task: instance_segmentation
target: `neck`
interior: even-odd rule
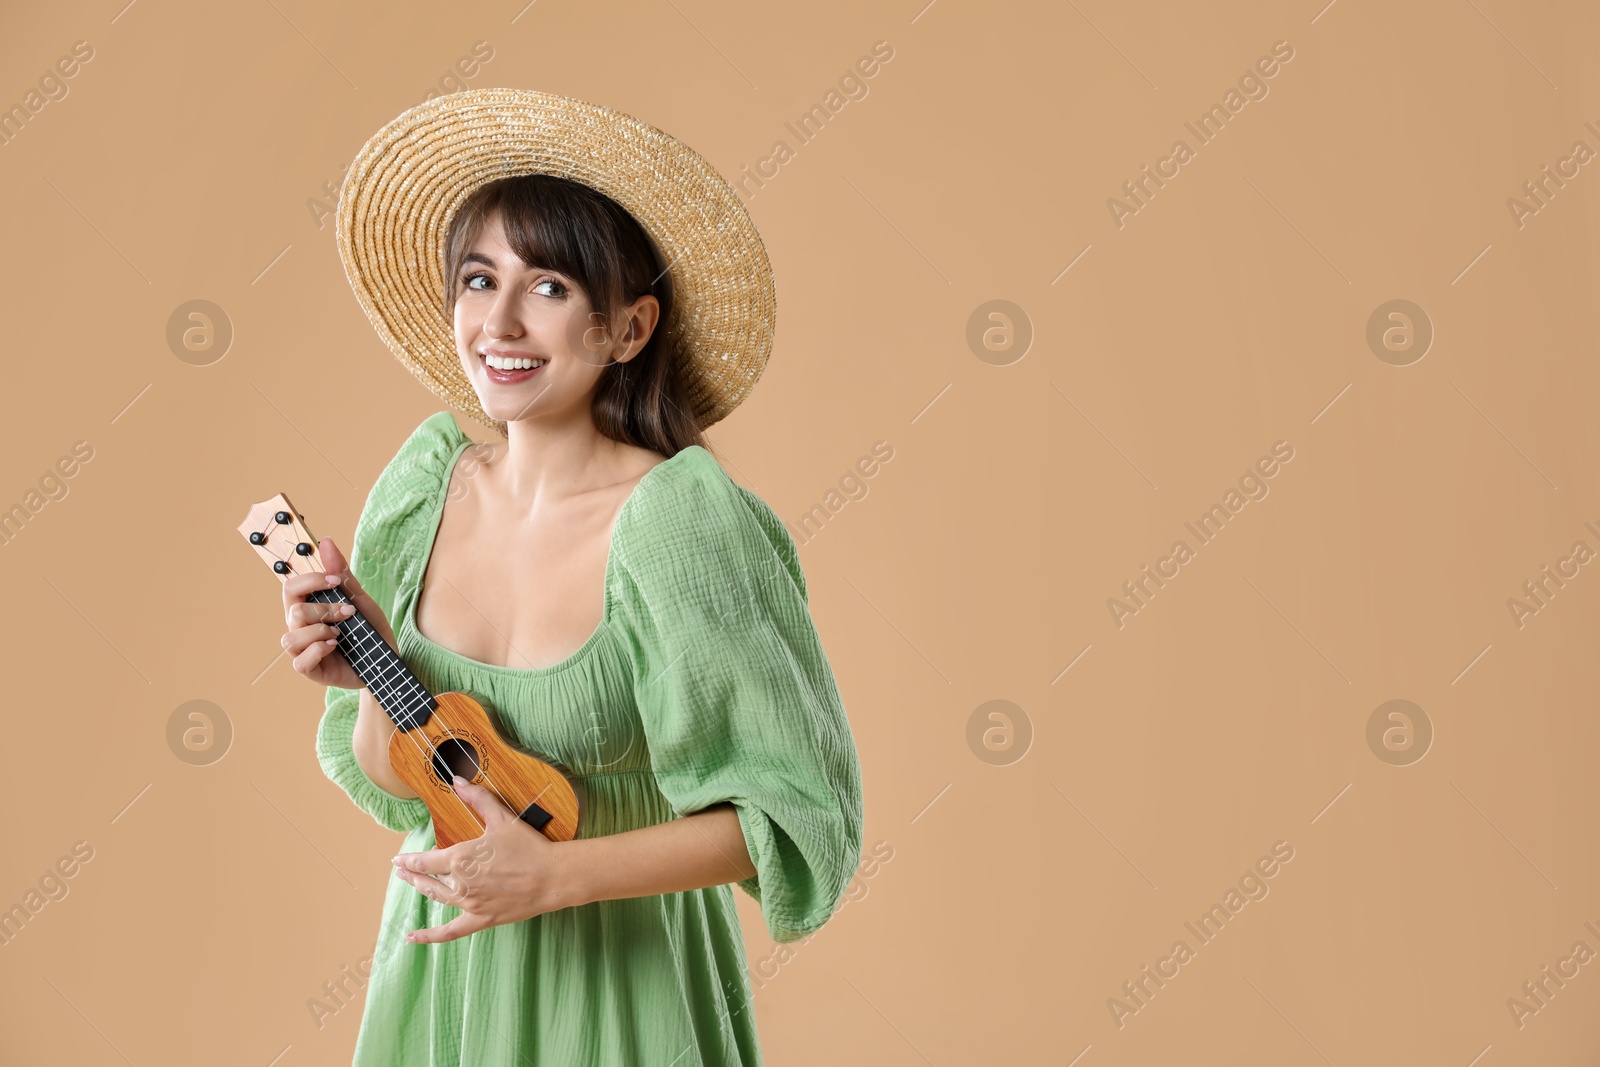
[[[333,624],[338,633],[338,649],[399,729],[408,731],[426,723],[438,703],[370,622],[357,609],[348,619]],[[345,604],[352,603],[342,587],[316,591],[306,597],[309,602]]]
[[[529,510],[541,502],[568,500],[579,494],[625,479],[627,463],[626,447],[598,432],[586,410],[576,417],[557,422],[543,416],[507,422],[507,440],[487,466],[500,468],[495,478],[507,499]]]

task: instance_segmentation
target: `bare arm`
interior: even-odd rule
[[[573,871],[584,902],[688,891],[746,879],[756,874],[734,805],[726,801],[696,813],[648,827],[596,838],[578,839],[564,845],[572,849]]]
[[[734,805],[725,801],[696,813],[645,828],[596,838],[578,839],[562,844],[570,850],[574,879],[582,902],[661,894],[711,887],[748,878],[756,874]],[[358,764],[377,786],[398,797],[409,799],[419,795],[393,772],[387,749],[396,727],[367,688],[362,689],[352,745]]]
[[[376,785],[397,797],[404,799],[416,798],[418,794],[396,775],[389,760],[388,747],[396,726],[367,688],[359,690],[360,701],[357,721],[352,734],[352,748],[358,765]]]
[[[488,789],[456,779],[456,792],[484,818],[485,834],[475,841],[394,857],[396,875],[431,899],[463,909],[444,925],[411,931],[406,940],[421,943],[445,942],[498,924],[520,921],[550,911],[604,900],[663,894],[716,886],[755,875],[736,810],[728,801],[696,813],[650,827],[607,836],[553,842],[519,819]]]

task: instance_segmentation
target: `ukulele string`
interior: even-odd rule
[[[448,764],[433,743],[431,738],[424,734],[422,739],[427,742],[427,749],[424,749],[415,736],[413,730],[405,730],[403,731],[424,760],[431,766],[437,761],[438,766],[448,768]],[[482,829],[482,824],[478,821],[476,813],[472,809],[455,791],[450,789],[451,796],[457,801],[473,820]],[[308,564],[310,568],[310,573],[327,573],[325,568],[320,567],[319,561],[308,557]],[[293,564],[287,558],[277,557],[293,572]],[[267,531],[263,531],[264,539],[270,540],[272,523],[269,522]],[[341,638],[344,634],[336,629]],[[350,657],[346,656],[347,663]],[[496,788],[495,793],[500,793]],[[507,807],[511,807],[508,802]],[[418,695],[422,695],[419,691]]]
[[[495,784],[485,768],[480,764],[482,763],[474,759],[473,763],[491,791],[499,798],[504,805],[515,816],[520,814]],[[453,730],[441,713],[442,707],[434,712],[440,718],[441,724],[451,740],[459,740],[455,735]],[[460,742],[476,751],[476,746],[471,746],[466,742]]]
[[[418,741],[413,730],[404,730],[407,736],[419,753],[431,766],[436,762],[438,766],[447,770],[452,770],[430,737],[424,734],[423,739],[427,744],[426,750]],[[489,788],[515,817],[521,814],[494,782],[479,760],[472,760],[475,766]],[[447,721],[443,706],[436,703],[434,713],[450,739],[475,751],[475,747],[461,740]],[[486,829],[475,811],[451,788],[451,795],[481,829]],[[409,688],[416,689],[415,696],[425,695],[414,680],[408,683]],[[318,569],[316,561],[311,561],[314,573],[326,573],[326,569]],[[288,560],[284,559],[284,563],[292,568]]]
[[[438,752],[437,748],[433,746],[432,741],[424,735],[424,740],[428,742],[428,750],[424,750],[415,737],[416,736],[412,736],[412,731],[402,731],[408,735],[408,738],[417,749],[420,755],[431,764],[435,759],[442,765],[446,765],[441,754]],[[318,573],[327,574],[326,570],[318,565],[318,561],[312,560],[307,560],[311,568],[310,573]],[[285,563],[292,571],[292,563],[286,559],[280,559],[280,561]],[[345,635],[335,627],[338,637],[342,637]],[[352,640],[351,642],[354,647],[361,647]],[[429,751],[431,751],[432,757],[430,760],[429,756]],[[346,658],[349,663],[350,658],[347,654]],[[459,796],[456,800],[460,801]],[[467,806],[462,802],[464,807]],[[470,813],[470,808],[467,809]],[[352,662],[352,668],[354,666]]]
[[[515,816],[520,816],[520,811],[505,795],[495,783],[479,759],[475,759],[471,762],[488,787],[502,803]],[[478,751],[477,746],[458,738],[447,720],[444,705],[437,705],[433,713],[450,739],[474,752]],[[435,756],[446,769],[450,768],[433,744],[432,739],[424,736]],[[473,815],[474,821],[478,822],[475,812],[463,802],[463,806]],[[481,822],[480,828],[486,829]]]

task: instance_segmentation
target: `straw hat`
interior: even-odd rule
[[[340,192],[336,220],[337,244],[347,277],[368,319],[402,364],[444,401],[504,436],[505,424],[486,415],[460,365],[452,321],[444,312],[443,243],[456,210],[472,192],[490,181],[514,175],[547,174],[579,181],[614,199],[631,213],[656,244],[660,262],[669,271],[673,300],[661,352],[670,353],[684,373],[691,407],[703,428],[719,421],[738,405],[758,380],[772,347],[776,308],[772,272],[762,241],[735,190],[696,151],[638,119],[606,107],[533,90],[485,88],[445,95],[402,112],[369,139],[350,166]]]

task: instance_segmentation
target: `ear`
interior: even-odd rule
[[[658,324],[660,313],[660,303],[654,295],[644,293],[620,312],[621,330],[613,356],[614,362],[627,362],[636,356],[649,340]]]

